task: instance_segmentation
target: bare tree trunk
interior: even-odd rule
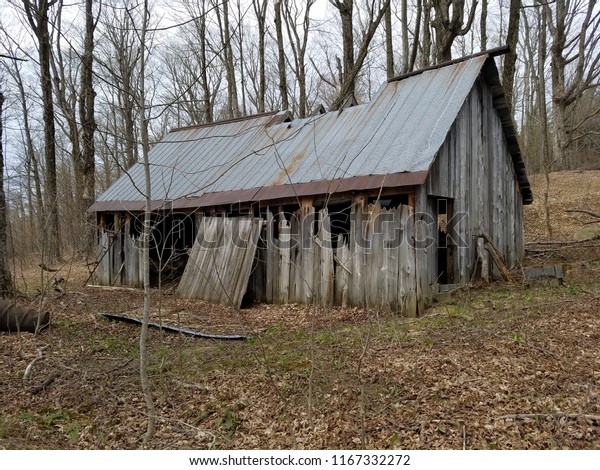
[[[545,186],[543,198],[544,202],[545,222],[548,237],[552,238],[552,229],[549,200],[550,182],[549,172],[551,172],[552,160],[548,143],[548,117],[546,105],[545,65],[546,61],[546,27],[547,21],[546,12],[542,10],[538,32],[539,49],[538,68],[538,98],[539,114],[542,120],[542,129],[541,150],[543,169],[545,177]]]
[[[289,102],[287,88],[287,83],[285,59],[285,53],[283,39],[282,17],[281,12],[281,0],[275,0],[274,3],[275,22],[277,42],[278,52],[278,62],[279,86],[282,109],[286,110],[289,109]]]
[[[464,25],[464,16],[465,0],[433,0],[432,3],[435,14],[432,21],[432,25],[436,31],[435,40],[435,48],[436,62],[439,63],[451,60],[452,56],[452,45],[457,36],[464,36],[470,29],[474,20],[477,3],[477,0],[474,1],[468,17],[467,23]]]
[[[266,80],[265,57],[266,16],[268,4],[268,0],[253,0],[253,5],[258,27],[258,47],[259,69],[259,82],[257,98],[257,111],[261,113],[265,112]]]
[[[144,222],[142,238],[143,277],[144,293],[143,320],[140,335],[140,378],[142,391],[146,402],[147,414],[147,428],[144,438],[144,445],[147,445],[154,435],[155,429],[156,413],[148,375],[148,349],[147,344],[151,297],[150,274],[150,244],[152,228],[151,200],[151,187],[150,170],[148,154],[149,150],[148,121],[146,109],[145,82],[146,58],[146,37],[149,19],[148,0],[144,0],[144,9],[140,39],[141,46],[139,92],[139,103],[141,119],[141,131],[142,151],[145,180],[145,201]]]
[[[480,25],[481,43],[481,50],[484,51],[487,49],[487,20],[488,4],[488,0],[482,0],[481,11]],[[516,0],[519,1],[521,0]]]
[[[30,25],[38,41],[38,49],[40,73],[40,82],[43,103],[44,145],[46,166],[45,171],[45,219],[47,226],[45,239],[46,243],[45,251],[50,261],[59,260],[61,256],[60,230],[57,191],[56,154],[54,106],[52,94],[51,65],[51,49],[48,14],[51,6],[55,4],[57,0],[38,0],[37,4],[27,0],[23,0],[24,8]]]
[[[43,195],[41,187],[41,183],[38,160],[35,154],[31,132],[27,99],[24,86],[18,66],[15,63],[12,75],[17,85],[18,90],[21,103],[21,107],[23,118],[23,126],[25,143],[27,167],[28,173],[33,179],[35,191],[35,214],[36,230],[40,230],[43,225],[43,216],[44,212],[43,201]],[[31,205],[30,210],[34,207]]]
[[[237,0],[237,21],[238,23],[236,28],[237,32],[239,54],[238,55],[240,63],[239,69],[241,88],[241,108],[240,115],[247,115],[246,100],[246,88],[244,85],[245,81],[244,62],[244,45],[243,43],[244,29],[242,8],[239,0]],[[237,91],[237,85],[235,85],[236,93]]]
[[[386,11],[390,5],[390,0],[383,0],[379,5],[379,10],[372,8],[368,10],[369,16],[366,23],[367,26],[362,38],[356,59],[354,57],[352,22],[352,12],[353,0],[347,0],[343,2],[340,0],[329,0],[338,9],[341,18],[344,49],[344,58],[342,79],[340,85],[340,89],[336,98],[331,105],[331,109],[339,109],[348,98],[354,95],[358,75],[361,70],[369,50],[370,43],[377,29],[381,22]]]
[[[57,103],[66,118],[70,143],[74,177],[73,192],[74,196],[72,205],[67,204],[68,201],[63,201],[65,208],[73,207],[76,223],[73,228],[74,247],[79,254],[86,255],[92,253],[95,228],[95,218],[87,210],[94,201],[95,191],[95,153],[93,137],[95,128],[94,109],[94,91],[92,82],[93,72],[93,38],[95,26],[92,10],[91,0],[86,0],[85,11],[86,16],[83,54],[76,55],[70,45],[66,54],[63,54],[62,35],[58,34],[53,41],[55,48],[52,58],[52,68],[54,75],[54,89]],[[55,28],[61,31],[63,1],[59,1],[55,22]],[[78,74],[80,76],[79,91],[77,81]]]
[[[342,43],[343,47],[342,72],[343,81],[346,81],[353,71],[355,63],[354,58],[354,33],[353,16],[354,0],[330,0],[330,2],[338,11],[340,16],[342,31]],[[351,80],[347,85],[342,97],[339,101],[343,102],[348,96],[354,95],[355,89],[355,80]],[[333,110],[340,106],[332,106]]]
[[[408,0],[402,0],[401,3],[402,40],[402,73],[407,73],[409,69],[409,49],[408,26]]]
[[[392,17],[391,4],[386,11],[384,19],[385,32],[386,54],[386,68],[387,78],[390,79],[395,76],[394,63],[393,33],[392,22]],[[403,0],[404,3],[408,0]]]
[[[211,32],[207,27],[207,12],[210,7],[206,5],[209,0],[201,0],[197,1],[185,0],[184,4],[187,16],[194,19],[182,28],[183,44],[174,39],[175,47],[169,47],[169,51],[163,59],[170,74],[169,79],[174,83],[168,93],[172,94],[175,111],[177,126],[200,124],[214,122],[214,107],[213,88],[219,88],[211,83],[211,71],[218,66],[212,62],[214,57],[209,55],[212,51]]]
[[[13,285],[9,265],[8,253],[7,226],[7,208],[4,187],[4,171],[3,138],[3,113],[4,95],[0,90],[0,297],[8,298],[12,296],[13,292]]]
[[[517,50],[521,5],[521,0],[511,0],[510,6],[509,21],[507,36],[507,43],[510,49],[508,53],[504,56],[504,60],[502,74],[502,82],[508,106],[512,113],[514,109],[513,106],[514,79],[516,67]]]
[[[239,117],[240,113],[238,101],[237,88],[233,56],[233,51],[231,41],[231,33],[229,25],[229,0],[222,0],[221,6],[223,11],[217,6],[215,10],[221,33],[221,38],[223,50],[223,60],[226,71],[226,78],[228,86],[228,108],[229,116],[233,118]]]
[[[431,62],[431,48],[432,44],[431,33],[431,8],[432,10],[431,1],[433,0],[423,0],[423,7],[424,15],[422,27],[423,27],[423,51],[421,61],[421,67],[428,67]]]
[[[75,170],[80,172],[83,182],[81,209],[82,220],[85,221],[83,246],[84,254],[89,254],[93,251],[95,228],[95,214],[88,212],[88,208],[92,205],[95,199],[95,153],[94,134],[96,127],[94,112],[95,91],[93,87],[93,56],[95,23],[92,10],[93,0],[85,0],[85,12],[86,16],[85,25],[84,52],[82,56],[79,107],[80,122],[82,129],[82,151]]]
[[[572,2],[565,0],[556,0],[552,9],[548,3],[537,0],[544,10],[552,39],[550,50],[551,57],[553,120],[553,139],[555,158],[562,168],[568,167],[567,149],[571,142],[568,130],[567,108],[583,95],[586,90],[599,87],[598,80],[600,76],[600,52],[598,48],[600,41],[600,11],[597,7],[597,0],[591,0],[587,2]],[[565,72],[569,67],[569,74]]]
[[[208,68],[206,39],[206,20],[204,10],[202,16],[200,19],[200,38],[202,38],[200,42],[200,63],[201,83],[203,102],[203,116],[204,122],[209,123],[213,122],[214,118],[213,109],[213,102],[208,75]]]
[[[314,0],[308,0],[305,4],[303,15],[296,5],[290,6],[290,2],[286,2],[282,11],[292,51],[294,57],[293,70],[296,76],[298,84],[298,113],[300,118],[305,117],[308,113],[306,83],[306,73],[305,58],[310,26],[310,14],[311,8],[314,4]],[[302,15],[302,37],[298,34],[297,23]]]
[[[134,2],[125,0],[123,6],[109,5],[107,14],[110,24],[104,30],[105,40],[97,43],[94,58],[105,73],[103,79],[111,88],[112,109],[116,109],[114,124],[112,131],[115,146],[124,146],[118,154],[119,168],[123,167],[126,171],[138,162],[138,142],[136,126],[136,103],[137,99],[136,90],[140,56],[139,39],[136,35],[137,31],[133,16],[136,6],[131,4]]]
[[[410,72],[414,70],[415,65],[420,42],[420,37],[421,21],[423,5],[423,0],[416,0],[417,10],[415,29],[411,51],[411,55],[409,64],[407,72]]]

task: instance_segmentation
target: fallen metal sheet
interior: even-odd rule
[[[546,265],[542,266],[524,267],[525,274],[529,287],[556,287],[563,284],[564,277],[564,273],[562,265]]]
[[[170,332],[184,334],[190,336],[208,339],[223,340],[249,340],[251,337],[243,335],[224,335],[204,333],[194,330],[182,328],[179,328],[167,325],[150,322],[149,321],[148,326],[154,328]],[[100,313],[97,314],[109,320],[120,321],[133,324],[142,324],[142,320],[139,319],[115,314],[98,312]]]

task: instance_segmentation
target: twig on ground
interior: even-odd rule
[[[579,299],[561,299],[561,300],[549,302],[540,303],[536,304],[526,305],[519,307],[523,310],[525,310],[535,308],[542,307],[559,304],[577,302],[581,300]],[[506,307],[505,310],[511,309],[513,307]]]
[[[600,247],[600,244],[590,244],[586,245],[580,244],[567,244],[565,243],[560,246],[552,248],[540,249],[525,248],[525,252],[536,254],[542,254],[560,251],[565,249],[572,248],[596,248]]]
[[[31,388],[30,392],[33,394],[37,394],[45,390],[49,385],[53,383],[56,378],[58,378],[59,374],[58,373],[54,373],[48,377],[43,383]]]
[[[136,292],[140,293],[144,291],[143,290],[138,288],[134,288],[121,286],[106,286],[100,285],[86,284],[85,286],[86,288],[90,288],[106,290],[123,290]]]
[[[134,360],[132,359],[134,358],[129,358],[124,362],[106,372],[108,374],[109,374],[125,367]]]
[[[25,370],[23,377],[23,381],[26,382],[30,380],[33,371],[33,367],[35,363],[39,361],[44,359],[43,355],[43,351],[49,346],[47,344],[46,346],[38,347],[37,350],[36,356],[28,365]]]
[[[556,245],[563,246],[580,245],[590,241],[591,240],[555,240],[551,241],[542,241],[525,243],[525,246],[548,245]]]
[[[51,268],[47,266],[43,263],[39,263],[38,266],[43,270],[49,272],[58,272],[59,270],[60,269],[52,268]]]
[[[577,209],[568,209],[564,211],[567,213],[580,213],[599,219],[595,221],[587,223],[599,223],[600,221],[600,215],[593,212],[587,210]]]
[[[556,413],[522,413],[505,415],[497,417],[496,419],[531,419],[550,418],[559,419],[563,418],[570,419],[584,419],[593,421],[600,422],[600,415],[585,414],[575,413],[562,413],[558,412]]]

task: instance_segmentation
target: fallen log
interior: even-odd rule
[[[48,326],[50,322],[50,314],[47,312],[41,313],[31,309],[27,309],[16,306],[10,301],[6,299],[0,299],[0,331],[15,332],[30,332],[34,333]]]
[[[175,333],[179,333],[190,336],[208,339],[225,340],[249,340],[251,337],[243,335],[224,335],[204,333],[194,330],[158,324],[158,323],[149,322],[147,326],[154,328]],[[128,323],[141,325],[142,321],[136,318],[128,317],[120,315],[100,312],[98,315],[110,320],[120,321]]]

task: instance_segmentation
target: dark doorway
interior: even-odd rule
[[[453,227],[451,226],[453,218],[453,199],[439,198],[435,200],[437,211],[437,281],[441,285],[446,284],[453,284],[455,280],[454,254],[455,248],[453,245],[452,237],[448,234],[452,234]]]

